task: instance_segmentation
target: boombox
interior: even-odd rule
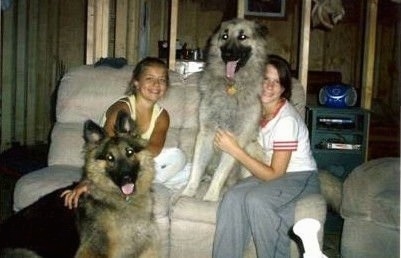
[[[357,93],[353,86],[339,83],[331,84],[326,85],[320,89],[319,96],[319,104],[329,107],[341,108],[346,107],[350,107],[355,105],[357,100]]]

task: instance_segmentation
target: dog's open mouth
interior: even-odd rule
[[[131,177],[126,176],[126,177],[123,178],[121,184],[120,183],[121,187],[120,188],[122,192],[126,197],[135,193],[136,189],[135,185]]]
[[[234,75],[236,71],[237,65],[239,61],[240,60],[235,60],[237,61],[227,61],[226,66],[226,77],[229,79],[233,79],[234,77]]]
[[[121,188],[121,189],[123,193],[123,194],[128,195],[130,195],[134,193],[135,191],[135,184],[131,183],[128,183],[124,185]]]

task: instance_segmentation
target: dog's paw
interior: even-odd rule
[[[219,200],[219,194],[211,191],[209,189],[204,196],[203,199],[203,201],[207,201],[216,202]]]
[[[194,187],[187,186],[181,193],[181,196],[194,197],[196,193],[196,190],[198,190]]]

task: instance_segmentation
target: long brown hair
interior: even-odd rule
[[[283,58],[280,56],[272,54],[270,54],[269,56],[268,54],[266,65],[269,64],[273,66],[277,69],[279,77],[280,85],[284,88],[284,92],[280,95],[288,100],[291,98],[292,84],[292,80],[290,68],[290,64]]]
[[[131,80],[125,93],[125,94],[129,95],[136,94],[136,88],[134,82],[139,80],[141,75],[147,67],[160,67],[165,69],[166,70],[166,74],[167,86],[169,85],[169,77],[168,68],[165,62],[162,60],[158,58],[154,57],[146,57],[139,62],[138,62],[133,71]]]

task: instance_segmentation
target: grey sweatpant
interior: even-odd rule
[[[214,237],[213,254],[213,258],[242,258],[245,249],[252,238],[255,244],[258,258],[267,257],[271,258],[286,257],[290,257],[290,240],[288,233],[294,222],[294,213],[296,200],[306,195],[320,192],[320,188],[316,170],[312,172],[293,172],[287,173],[278,179],[269,181],[263,181],[253,177],[246,178],[226,192],[220,204],[217,214],[216,232]]]

